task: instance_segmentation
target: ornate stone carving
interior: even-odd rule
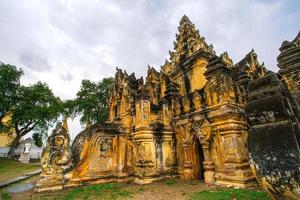
[[[41,159],[41,165],[43,173],[43,174],[48,175],[59,175],[69,171],[72,165],[72,152],[70,146],[70,138],[69,133],[68,133],[66,128],[64,127],[62,122],[61,122],[56,125],[56,127],[52,132],[51,136],[48,138],[46,147],[44,148]]]
[[[174,42],[174,52],[170,51],[169,52],[171,64],[173,68],[175,67],[181,62],[190,57],[194,54],[199,50],[202,50],[211,54],[215,54],[215,52],[212,45],[208,45],[205,41],[205,38],[200,36],[199,31],[195,29],[195,25],[191,22],[187,16],[183,16],[180,22],[180,25],[178,29],[180,33],[176,35],[176,42]]]
[[[186,95],[183,99],[182,97],[183,112],[185,113],[189,113],[190,111],[190,107],[191,109],[190,105],[190,101],[188,97]]]
[[[264,65],[264,63],[260,64],[259,60],[258,62],[258,57],[253,48],[245,57],[245,58],[241,60],[241,61],[234,65],[234,69],[236,73],[237,74],[238,74],[243,71],[244,72],[246,72],[248,77],[252,80],[264,76],[267,71],[267,70]]]
[[[199,92],[197,90],[195,93],[194,91],[193,97],[193,101],[195,110],[201,110],[202,103],[201,100],[202,100],[200,94],[199,96]]]
[[[207,146],[212,138],[212,128],[210,124],[207,119],[205,119],[201,127],[200,132],[199,139],[201,143],[202,144],[204,145],[205,143]]]
[[[201,146],[203,150],[204,155],[204,159],[203,163],[205,171],[204,174],[204,180],[206,184],[214,184],[215,181],[214,176],[214,171],[215,167],[213,162],[211,159],[211,155],[209,147],[209,145],[213,135],[212,133],[212,129],[211,125],[207,119],[205,119],[201,121],[193,121],[192,124],[191,129],[199,140],[201,144]]]
[[[72,158],[72,153],[69,142],[70,142],[70,139],[66,122],[66,119],[63,124],[62,122],[58,123],[50,136],[47,141],[47,144],[42,153],[41,160],[41,165],[42,171],[41,176],[37,181],[35,190],[39,192],[47,190],[58,190],[62,189],[66,181],[65,174],[72,169],[73,165]]]
[[[233,65],[233,61],[232,60],[229,56],[227,52],[226,51],[220,55],[221,60],[228,65]]]
[[[165,61],[160,71],[148,66],[148,72],[144,82],[143,77],[137,79],[133,73],[129,75],[126,71],[117,68],[114,81],[109,91],[108,107],[109,113],[108,123],[91,125],[77,135],[72,146],[72,159],[69,144],[69,137],[66,130],[59,124],[50,137],[42,158],[43,178],[48,177],[38,182],[38,188],[48,189],[69,187],[79,185],[88,180],[89,183],[105,181],[108,176],[110,180],[123,181],[132,181],[144,184],[162,178],[178,175],[182,178],[193,179],[204,176],[205,183],[210,184],[246,187],[253,183],[254,179],[249,167],[247,145],[252,148],[266,140],[259,140],[254,144],[244,142],[248,137],[248,128],[253,131],[265,126],[270,128],[256,134],[261,137],[272,132],[273,128],[286,123],[287,117],[280,118],[281,114],[297,116],[298,120],[291,121],[290,129],[280,129],[279,136],[271,139],[276,139],[288,134],[292,126],[296,130],[300,114],[296,109],[300,107],[299,100],[299,36],[291,42],[284,42],[280,49],[281,53],[278,59],[283,84],[279,86],[291,92],[284,95],[277,93],[276,82],[269,83],[272,87],[264,87],[268,82],[265,66],[257,60],[257,54],[252,50],[239,62],[235,65],[226,52],[217,57],[214,51],[212,45],[208,45],[186,15],[180,21],[174,44],[174,51],[170,51],[170,59]],[[262,95],[256,95],[250,83],[256,79]],[[277,175],[269,174],[265,182],[272,184],[276,179],[279,171],[274,168]],[[268,165],[276,166],[276,161],[268,160],[258,169],[268,169]],[[297,137],[286,141],[277,141],[279,146],[285,142],[295,143]],[[245,104],[250,104],[253,111],[245,113]],[[296,160],[290,155],[284,154],[292,160]],[[264,98],[264,102],[260,103],[259,98]],[[295,101],[287,101],[292,96]],[[266,75],[266,79],[260,79]],[[276,94],[278,98],[273,99]]]

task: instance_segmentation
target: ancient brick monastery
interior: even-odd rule
[[[60,189],[85,183],[96,183],[108,181],[116,181],[133,182],[143,184],[171,177],[179,177],[183,179],[204,179],[205,183],[210,184],[243,187],[249,186],[255,182],[255,176],[265,176],[259,172],[258,163],[254,162],[257,171],[251,171],[250,166],[248,136],[249,131],[255,132],[257,123],[261,129],[267,123],[275,122],[278,113],[271,110],[264,110],[264,102],[260,102],[255,93],[261,91],[259,98],[263,99],[269,91],[271,98],[274,92],[285,87],[296,104],[291,103],[291,113],[295,106],[299,109],[299,76],[299,58],[300,34],[291,42],[285,41],[280,49],[281,53],[278,58],[280,70],[278,74],[269,71],[258,61],[256,53],[252,50],[242,60],[234,64],[226,51],[219,56],[215,52],[212,45],[208,45],[187,16],[182,16],[174,44],[174,51],[169,51],[170,57],[161,67],[161,71],[156,71],[153,67],[149,67],[146,79],[141,78],[137,79],[134,75],[118,69],[115,75],[115,79],[110,91],[109,104],[109,118],[106,124],[95,124],[88,127],[77,135],[74,142],[70,148],[68,131],[63,123],[59,123],[48,140],[48,144],[43,153],[42,162],[43,173],[37,184],[37,191]],[[255,106],[261,106],[261,112],[255,111]],[[261,82],[255,83],[256,79]]]

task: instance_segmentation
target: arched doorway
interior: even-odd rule
[[[193,161],[194,175],[195,179],[204,179],[204,168],[203,166],[204,156],[202,147],[198,139],[195,137],[192,145],[193,151],[192,155]]]

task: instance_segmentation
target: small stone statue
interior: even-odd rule
[[[71,149],[69,144],[70,140],[70,138],[66,128],[64,127],[62,122],[61,122],[56,125],[56,128],[52,131],[52,135],[48,138],[47,142],[47,146],[44,148],[41,159],[41,163],[42,169],[44,174],[50,175],[55,174],[61,174],[67,171],[71,166],[71,160],[72,154]]]
[[[64,174],[70,170],[72,165],[72,152],[70,146],[70,138],[67,127],[66,123],[59,122],[56,127],[52,132],[51,136],[48,138],[46,147],[44,148],[41,159],[42,174],[36,185],[37,186],[36,191],[43,191],[43,188],[38,186],[48,187],[46,186],[50,184],[53,190],[57,189],[61,189],[63,187],[64,179]]]

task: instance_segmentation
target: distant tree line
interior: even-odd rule
[[[61,116],[72,117],[80,116],[80,121],[82,125],[87,125],[99,122],[105,122],[107,118],[108,91],[113,79],[111,78],[104,78],[103,80],[96,83],[89,80],[83,80],[80,88],[75,99],[63,101],[58,97],[54,95],[52,91],[47,84],[40,81],[31,85],[25,86],[20,83],[20,79],[24,74],[23,70],[12,65],[8,64],[4,64],[0,62],[0,132],[7,132],[13,130],[15,137],[10,145],[9,157],[13,157],[14,151],[17,147],[21,138],[30,132],[34,133],[32,137],[37,146],[42,146],[43,138],[47,136],[48,131],[57,121]],[[9,122],[3,123],[5,116]]]

